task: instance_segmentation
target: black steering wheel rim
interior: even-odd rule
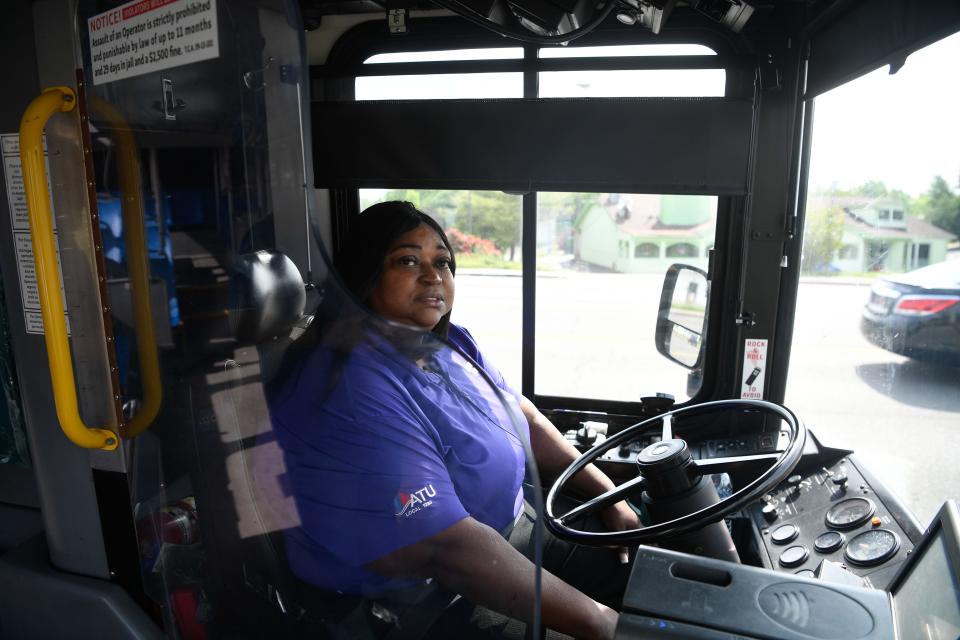
[[[789,476],[802,456],[807,431],[801,420],[790,410],[782,405],[762,400],[740,399],[726,399],[685,406],[651,417],[621,431],[583,454],[566,469],[552,485],[545,503],[545,522],[548,529],[560,538],[588,546],[620,546],[657,543],[669,538],[687,533],[721,520],[729,514],[740,509],[767,493]],[[656,423],[662,423],[664,418],[736,409],[752,409],[778,415],[790,427],[790,438],[785,450],[776,454],[762,454],[758,456],[734,457],[722,459],[735,462],[739,459],[772,459],[776,457],[775,462],[753,480],[726,498],[701,510],[645,528],[623,531],[590,532],[572,528],[565,521],[575,510],[557,516],[554,511],[556,499],[571,477],[609,450],[633,439]],[[714,470],[710,461],[706,460],[696,464],[702,475],[722,472],[721,464]],[[631,483],[638,486],[644,479],[638,474],[640,482],[629,481],[604,495],[612,495],[619,489],[628,488],[623,491],[624,499]]]

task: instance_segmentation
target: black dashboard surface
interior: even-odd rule
[[[740,549],[742,558],[780,572],[884,588],[922,535],[922,528],[907,508],[858,462],[853,452],[823,446],[809,431],[803,457],[789,479],[744,510],[752,526],[755,550]],[[712,459],[782,451],[787,439],[785,432],[759,431],[721,437],[690,438],[687,442],[694,459]],[[613,477],[622,479],[635,475],[637,456],[643,448],[658,441],[659,437],[654,431],[608,451],[598,459],[598,464]],[[581,429],[568,431],[567,436],[578,448],[586,449],[603,441],[602,424],[587,422]],[[595,424],[598,428],[585,443],[583,437]]]
[[[847,455],[834,462],[806,472],[800,471],[748,508],[749,516],[759,534],[759,548],[765,566],[778,571],[810,576],[823,574],[824,578],[843,579],[843,572],[848,572],[862,579],[868,587],[885,588],[898,567],[913,549],[917,533],[908,522],[901,524],[902,516],[887,504],[892,500],[882,488],[869,480],[852,455]]]
[[[796,640],[956,640],[960,633],[960,512],[955,501],[947,501],[891,580],[888,590],[837,579],[833,574],[827,579],[785,573],[650,547],[639,546],[615,636],[619,640],[637,640],[649,638]],[[857,517],[830,531],[853,530],[852,522],[864,516],[858,509]],[[836,487],[842,482],[833,483],[829,467],[821,472]],[[791,492],[803,482],[793,481],[784,488]],[[834,494],[834,506],[849,498]]]

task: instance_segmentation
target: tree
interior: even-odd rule
[[[825,271],[842,245],[842,238],[845,216],[844,212],[838,207],[814,209],[807,212],[801,263],[801,271],[807,273],[820,272]]]
[[[408,201],[435,219],[446,231],[455,228],[464,233],[491,241],[500,252],[509,253],[509,259],[513,260],[516,247],[519,243],[521,231],[521,201],[517,196],[498,191],[472,191],[396,189],[385,192],[382,201],[395,200]],[[374,202],[361,202],[365,208]]]
[[[932,224],[960,237],[960,195],[955,194],[945,179],[940,176],[936,176],[933,181],[929,190],[921,198],[919,205],[919,213],[921,217]]]
[[[884,197],[888,195],[888,190],[885,184],[881,181],[868,181],[868,182],[851,190],[851,195],[863,196],[875,198]]]
[[[586,214],[592,207],[600,203],[600,195],[596,193],[566,193],[546,192],[538,195],[538,218],[542,219],[549,218],[568,219],[574,228],[578,228]]]
[[[898,189],[889,189],[884,182],[872,180],[853,188],[846,190],[836,188],[835,186],[821,193],[824,195],[841,196],[855,196],[869,198],[883,198],[893,200],[897,202],[907,210],[912,210],[914,201],[908,193]]]
[[[521,202],[519,197],[496,191],[461,191],[455,193],[456,212],[454,216],[454,223],[458,229],[466,233],[490,240],[501,251],[508,254],[508,259],[513,261],[516,247],[520,241],[521,227]]]
[[[575,236],[580,233],[582,223],[591,209],[600,206],[601,200],[608,198],[611,194],[585,193],[569,193],[546,192],[538,194],[538,221],[556,219],[556,246],[562,251],[568,253],[576,253],[576,243]]]

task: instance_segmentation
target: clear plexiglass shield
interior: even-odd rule
[[[111,312],[117,390],[126,420],[125,468],[136,534],[136,556],[130,582],[171,638],[302,637],[375,638],[402,628],[405,636],[466,637],[457,629],[474,624],[476,599],[513,616],[486,615],[484,625],[536,624],[539,490],[518,395],[453,316],[448,336],[385,321],[368,310],[331,270],[320,237],[330,223],[314,213],[311,164],[310,146],[303,32],[295,2],[176,1],[172,2],[83,2],[77,17],[78,46],[84,61],[81,106],[89,123],[89,157],[95,185],[95,240]],[[471,543],[478,529],[498,535],[497,553]],[[451,570],[485,578],[480,587],[445,577]],[[462,549],[439,559],[439,550],[453,539]]]

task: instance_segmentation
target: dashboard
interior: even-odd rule
[[[807,640],[831,638],[956,640],[960,635],[960,509],[950,500],[925,531],[906,506],[869,472],[852,451],[823,446],[809,430],[798,464],[784,481],[726,519],[742,563],[685,553],[657,546],[638,546],[615,635],[620,640],[647,638]],[[759,461],[785,449],[787,434],[775,427],[719,437],[700,437],[709,430],[687,433],[685,441],[694,461],[728,458],[740,459],[721,465],[731,473],[711,476],[721,495],[754,479],[738,460]],[[638,453],[659,440],[659,434],[649,433],[606,450],[595,461],[618,484],[637,475]],[[566,436],[581,452],[604,442],[607,429],[616,435],[619,424],[588,421],[566,431]],[[657,453],[653,446],[643,460]]]
[[[870,480],[852,455],[845,455],[832,463],[796,473],[746,510],[754,528],[763,565],[777,571],[834,581],[846,580],[845,573],[857,576],[847,581],[881,589],[888,585],[898,567],[912,551],[920,533],[919,527],[908,520],[904,522],[904,509],[891,503],[892,497]]]
[[[960,579],[955,568],[960,565],[960,512],[955,501],[947,501],[885,588],[841,580],[794,575],[652,547],[639,547],[632,570],[615,636],[619,640],[662,638],[713,640],[732,639],[797,640],[855,638],[866,640],[956,640],[960,635]],[[866,516],[860,501],[852,509],[836,508],[828,532],[853,531],[864,524],[853,526]],[[872,545],[859,546],[850,541],[842,552],[848,562]],[[875,563],[874,577],[895,558]],[[851,498],[834,494],[831,509]],[[782,489],[795,493],[802,482],[790,482]],[[822,471],[821,479],[832,482],[831,467]],[[857,535],[868,534],[884,529],[871,528]],[[803,501],[803,494],[792,502]],[[840,467],[851,463],[847,458]],[[872,515],[867,522],[873,527]]]
[[[749,523],[749,535],[736,537],[738,549],[744,562],[779,572],[828,581],[884,589],[922,536],[923,529],[906,507],[862,466],[851,451],[826,447],[810,432],[800,463],[789,478],[743,511],[739,524]],[[687,443],[694,459],[709,459],[775,452],[785,448],[787,433],[763,431],[724,437],[687,438]],[[596,463],[614,479],[634,476],[638,453],[660,439],[653,432],[605,452]],[[583,451],[604,441],[607,423],[587,421],[565,432],[566,438]]]

